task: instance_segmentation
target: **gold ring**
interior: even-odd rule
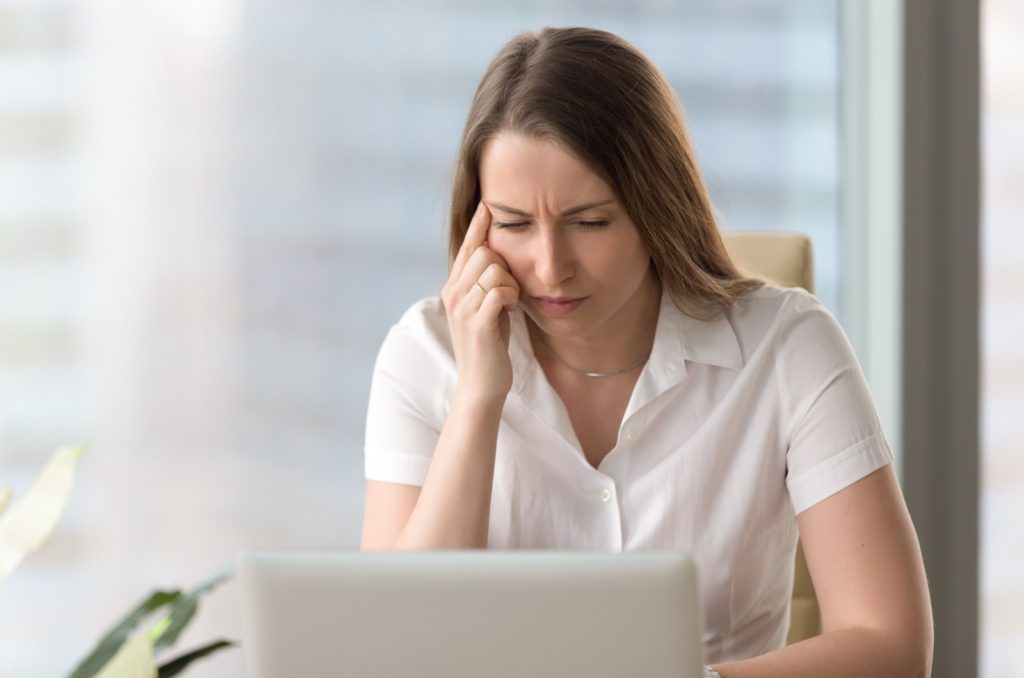
[[[474,284],[480,289],[482,293],[486,296],[487,292],[487,290],[481,285],[479,281],[478,281]]]

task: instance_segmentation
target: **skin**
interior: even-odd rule
[[[651,350],[661,294],[660,284],[650,267],[650,256],[636,228],[609,185],[556,142],[505,132],[490,139],[482,151],[480,172],[482,197],[492,216],[486,245],[505,262],[520,288],[519,307],[526,313],[538,360],[550,354],[537,346],[538,334],[551,349],[575,368],[608,373],[630,365]],[[533,296],[586,298],[582,305],[568,315],[557,317],[542,311]],[[581,204],[608,203],[566,217],[562,213]],[[552,362],[551,370],[576,374]],[[506,208],[529,214],[524,216]]]

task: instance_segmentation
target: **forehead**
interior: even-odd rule
[[[526,209],[538,203],[547,205],[553,209],[565,208],[585,201],[614,197],[610,186],[582,162],[553,140],[535,138],[507,132],[496,135],[487,141],[482,150],[480,166],[481,192],[487,198]]]

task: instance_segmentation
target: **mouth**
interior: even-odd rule
[[[539,301],[544,301],[552,303],[568,303],[584,299],[586,297],[557,297],[537,296],[532,297]]]
[[[549,316],[563,316],[573,311],[581,305],[588,297],[575,298],[567,297],[549,297],[537,296],[532,298],[539,309]]]

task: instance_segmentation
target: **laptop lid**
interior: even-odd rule
[[[647,678],[701,678],[703,663],[696,567],[689,555],[679,551],[637,552],[443,550],[411,552],[303,552],[243,551],[237,558],[243,618],[243,651],[249,675],[259,678],[286,676],[340,676],[392,678],[564,678],[569,677],[608,678],[637,675]]]

